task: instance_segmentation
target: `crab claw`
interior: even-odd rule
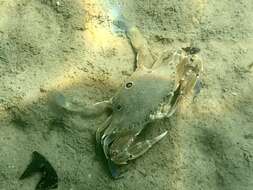
[[[104,138],[103,140],[103,136],[101,140],[101,145],[103,146],[103,150],[106,158],[109,159],[110,159],[109,156],[109,147],[114,140],[115,140],[116,136],[114,133],[113,133],[109,135],[104,137]]]
[[[110,146],[113,141],[115,140],[116,136],[117,135],[112,134],[108,136],[106,136],[103,138],[102,136],[101,143],[105,157],[107,161],[108,168],[113,179],[118,179],[123,177],[119,170],[118,166],[112,161],[109,154],[110,150]]]
[[[123,177],[122,173],[120,173],[118,166],[109,159],[107,159],[107,162],[110,173],[113,179],[118,179]]]
[[[101,133],[106,130],[106,128],[110,125],[112,118],[112,116],[110,116],[105,120],[107,121],[103,122],[101,126],[97,129],[96,134],[96,140],[97,144],[100,144],[101,142]]]

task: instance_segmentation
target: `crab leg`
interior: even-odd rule
[[[162,52],[158,59],[155,61],[152,67],[152,69],[158,68],[160,66],[164,63],[164,59],[165,60],[172,56],[172,50],[171,49],[167,49],[163,52]]]
[[[167,131],[164,132],[158,136],[152,139],[139,142],[130,146],[128,149],[128,151],[130,159],[131,160],[135,159],[142,155],[146,152],[155,144],[163,138],[167,133]]]
[[[154,60],[152,55],[149,49],[147,42],[138,29],[138,28],[133,25],[122,15],[117,18],[117,19],[113,21],[115,25],[116,25],[123,30],[124,30],[127,36],[128,37],[133,48],[133,49],[137,55],[136,60],[136,65],[137,69],[141,69],[145,67],[147,68],[151,68],[154,63]]]
[[[194,91],[193,102],[199,93],[200,93],[202,86],[201,80],[200,80],[198,76],[194,87]]]
[[[203,70],[203,66],[202,62],[200,58],[194,55],[193,56],[189,55],[192,57],[186,57],[188,56],[182,57],[182,58],[181,62],[177,65],[177,76],[176,83],[180,84],[181,86],[181,91],[183,96],[187,96],[192,90],[195,90],[197,93],[193,94],[195,95],[200,91],[200,85],[199,80],[200,82],[199,76]],[[192,63],[191,59],[195,60]]]
[[[151,68],[153,66],[154,62],[154,60],[148,46],[147,42],[140,32],[137,28],[133,26],[127,30],[127,35],[130,40],[132,46],[137,55],[136,59],[137,63],[137,69],[145,67],[147,68]]]
[[[62,108],[70,112],[73,112],[78,113],[83,116],[97,116],[102,114],[109,110],[111,107],[111,102],[110,100],[94,103],[96,104],[88,105],[82,105],[66,99],[66,97],[61,94],[60,94],[56,96],[55,100],[57,105]]]
[[[176,68],[177,78],[177,82],[182,79],[186,77],[189,72],[195,73],[195,75],[199,75],[202,71],[203,73],[203,65],[202,61],[200,57],[196,55],[188,55],[185,53],[180,54],[182,55],[178,55],[179,57],[178,62]]]
[[[169,99],[169,101],[164,104],[161,105],[155,113],[150,115],[150,119],[153,120],[161,119],[170,117],[170,116],[174,114],[176,110],[178,104],[182,98],[181,83],[179,83],[178,87],[176,89],[171,95]]]

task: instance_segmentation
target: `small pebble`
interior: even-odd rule
[[[47,90],[45,88],[41,87],[40,88],[40,92],[43,93],[47,92]]]
[[[229,90],[227,88],[223,88],[222,90],[223,92],[227,92]]]
[[[251,70],[253,70],[253,61],[252,63],[248,65],[248,69]]]

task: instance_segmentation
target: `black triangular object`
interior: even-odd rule
[[[21,180],[28,177],[37,172],[40,172],[42,176],[40,181],[39,182],[36,187],[36,190],[47,190],[54,189],[58,187],[58,177],[56,172],[52,166],[43,155],[42,155],[36,151],[34,151],[33,154],[31,163],[28,165],[26,169],[20,177],[19,179]]]

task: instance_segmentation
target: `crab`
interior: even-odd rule
[[[88,115],[99,115],[104,112],[110,110],[110,114],[103,124],[96,130],[96,143],[101,146],[111,172],[113,178],[117,178],[121,175],[117,171],[116,166],[127,164],[131,160],[138,158],[146,152],[155,144],[166,136],[167,130],[153,138],[140,141],[139,137],[146,126],[156,120],[171,117],[182,100],[192,94],[199,92],[200,76],[203,69],[202,61],[198,53],[200,49],[192,47],[182,48],[174,51],[166,50],[155,60],[149,48],[145,39],[141,34],[137,27],[124,25],[127,36],[136,54],[136,69],[132,74],[111,99],[91,105],[81,107],[72,103],[67,101],[63,96],[59,97],[57,101],[60,106],[70,111],[77,112],[83,111]],[[170,69],[174,66],[175,70]]]

